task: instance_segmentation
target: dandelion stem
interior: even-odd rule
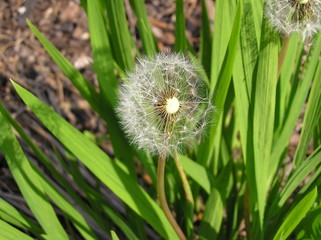
[[[278,62],[278,66],[277,79],[278,80],[280,76],[282,68],[284,61],[288,48],[290,40],[290,36],[288,36],[284,38],[282,44],[281,50],[279,54]]]
[[[184,234],[174,218],[168,206],[165,193],[164,178],[165,168],[166,158],[166,154],[162,154],[159,159],[158,161],[157,180],[157,188],[160,205],[164,212],[167,218],[174,229],[181,240],[186,240],[186,238]]]
[[[183,187],[185,194],[186,200],[193,206],[194,206],[194,202],[192,194],[189,183],[186,176],[179,159],[177,152],[175,154],[175,161],[178,171],[180,175]]]

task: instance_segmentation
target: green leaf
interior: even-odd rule
[[[185,22],[184,9],[183,0],[176,0],[176,14],[175,33],[175,43],[174,50],[177,52],[185,52],[187,47],[187,40],[185,34]]]
[[[300,79],[297,86],[292,86],[291,88],[293,96],[288,100],[289,104],[287,107],[286,117],[283,124],[281,128],[282,130],[281,132],[273,142],[272,159],[279,159],[284,151],[287,147],[293,130],[296,124],[301,112],[302,108],[304,104],[313,78],[318,64],[319,58],[321,51],[321,44],[317,44],[321,41],[321,33],[319,33],[317,37],[314,41],[314,46],[310,49],[310,53],[308,57],[309,61],[305,65],[305,71],[303,79]],[[273,171],[268,171],[273,174]],[[299,69],[299,65],[297,68]]]
[[[317,149],[301,164],[299,168],[295,170],[291,176],[287,181],[286,184],[279,195],[280,197],[278,204],[279,207],[282,207],[294,191],[311,172],[312,171],[321,163],[321,146]]]
[[[284,219],[282,225],[281,225],[273,239],[278,240],[283,239],[287,239],[288,237],[304,217],[312,206],[317,196],[317,190],[315,187],[315,189],[306,195],[291,211]]]
[[[72,83],[78,90],[84,98],[88,101],[91,106],[95,111],[100,112],[98,104],[99,104],[99,98],[97,93],[93,87],[77,70],[51,43],[47,40],[31,22],[27,19],[27,23],[32,32],[34,33],[37,38],[44,47],[48,53],[65,75]]]
[[[118,236],[117,235],[114,231],[111,231],[112,240],[119,240]]]
[[[232,178],[231,179],[232,164],[230,161],[223,169],[220,173],[218,178],[214,182],[212,190],[211,188],[211,193],[206,203],[204,212],[204,216],[201,223],[200,230],[200,239],[217,239],[219,233],[221,229],[221,225],[223,221],[224,206],[227,198],[230,192],[230,189]]]
[[[270,154],[272,147],[274,124],[275,103],[276,91],[278,48],[277,36],[271,28],[268,22],[264,21],[262,26],[261,49],[259,53],[258,66],[255,85],[252,90],[254,91],[253,116],[253,142],[250,142],[253,150],[251,152],[247,151],[247,169],[250,191],[257,194],[257,202],[251,201],[252,209],[254,209],[256,204],[258,208],[260,231],[262,231],[267,192],[269,184],[267,181],[268,175],[266,169],[269,169],[270,159]]]
[[[112,54],[105,24],[103,16],[103,12],[100,7],[99,0],[93,0],[87,2],[88,16],[88,21],[91,44],[94,60],[94,68],[98,78],[100,93],[101,97],[105,104],[110,108],[116,105],[116,99],[118,86],[116,78],[114,74],[114,67]]]
[[[296,166],[300,166],[304,159],[310,141],[313,135],[314,130],[318,123],[320,119],[321,115],[321,61],[319,60],[318,68],[317,68],[313,83],[309,97],[304,117],[302,129],[300,135],[300,140],[297,148],[295,154],[293,161]]]
[[[215,122],[219,122],[221,116],[224,108],[224,105],[231,78],[235,58],[237,54],[241,22],[242,10],[242,1],[239,1],[239,3],[235,17],[231,36],[228,45],[228,49],[224,58],[223,65],[220,72],[216,86],[213,85],[212,79],[210,85],[211,83],[210,93],[214,100],[214,106],[218,109],[213,114],[212,118]],[[213,154],[213,147],[217,128],[218,124],[212,124],[209,131],[209,135],[202,143],[198,151],[198,160],[203,166],[209,162]],[[212,72],[213,70],[213,61],[212,63]],[[213,72],[211,77],[213,80]],[[216,95],[214,97],[214,91]]]
[[[234,66],[233,75],[233,80],[235,95],[236,104],[237,120],[239,125],[242,145],[243,155],[246,162],[247,152],[247,141],[251,134],[249,131],[249,109],[251,101],[252,84],[253,76],[255,72],[258,55],[258,46],[254,24],[254,18],[253,7],[251,3],[252,0],[244,0],[244,11],[247,14],[243,14],[242,19],[241,29],[240,36],[240,50],[237,55]]]
[[[200,48],[200,58],[205,70],[207,74],[207,76],[210,76],[211,64],[212,41],[211,34],[210,25],[208,15],[207,7],[205,1],[206,0],[202,0],[202,20],[201,27]]]
[[[217,237],[220,231],[221,224],[223,219],[224,207],[223,199],[219,190],[215,188],[213,188],[209,197],[206,203],[205,210],[200,230],[200,238],[203,239],[217,239]]]
[[[115,59],[121,68],[127,70],[131,70],[134,65],[134,59],[132,54],[132,50],[131,43],[132,45],[131,37],[128,26],[126,18],[126,14],[123,1],[115,0],[107,1],[106,0],[108,18],[108,22],[110,29],[110,37],[111,43],[113,47],[113,51]]]
[[[71,152],[99,179],[107,186],[134,211],[143,218],[163,237],[168,238],[177,239],[177,236],[160,208],[137,183],[132,176],[129,175],[111,161],[109,157],[90,140],[67,122],[57,114],[50,108],[44,104],[32,94],[17,84],[13,82],[14,87],[20,96],[41,121],[62,144]]]
[[[126,139],[119,126],[114,109],[117,100],[116,98],[118,86],[117,80],[114,74],[114,66],[109,41],[107,36],[107,32],[102,13],[98,0],[87,1],[88,7],[88,21],[91,39],[91,43],[94,59],[94,67],[97,74],[99,83],[101,100],[100,106],[105,108],[103,110],[104,118],[108,124],[108,128],[115,154],[120,159],[125,161],[130,171],[134,174],[134,164],[132,158],[132,152]],[[129,149],[126,151],[123,149]]]
[[[59,221],[53,209],[48,200],[42,185],[23,152],[17,140],[11,130],[9,124],[1,110],[0,119],[0,132],[2,133],[0,136],[0,151],[4,153],[7,163],[14,178],[25,200],[41,226],[47,235],[53,239],[68,239],[67,235]]]
[[[130,0],[130,3],[136,15],[137,19],[138,28],[140,37],[142,41],[144,53],[149,56],[153,55],[156,51],[157,53],[157,48],[155,44],[154,37],[151,30],[148,19],[144,3],[144,0]]]
[[[319,206],[315,208],[308,212],[307,216],[302,220],[296,229],[296,232],[298,232],[297,237],[298,240],[305,239],[320,239],[321,237],[321,207],[319,204]]]
[[[32,232],[37,235],[43,234],[43,230],[26,216],[17,210],[17,209],[1,198],[0,199],[0,218],[11,224],[16,226],[22,229],[31,231]]]
[[[13,227],[4,221],[0,219],[0,230],[1,228],[0,235],[0,239],[7,240],[18,240],[16,239],[23,240],[33,240],[33,238],[32,238]]]
[[[186,173],[188,175],[196,182],[209,194],[211,191],[211,183],[213,180],[213,176],[201,165],[196,162],[193,161],[187,157],[183,155],[179,155],[180,160],[184,170]]]
[[[232,29],[233,27],[235,31],[235,26],[240,24],[240,16],[235,15],[237,8],[237,0],[216,0],[215,3],[215,9],[214,30],[212,50],[212,54],[211,77],[210,79],[212,87],[211,90],[214,90],[216,83],[220,78],[219,76],[224,68],[224,62],[226,61],[226,57],[232,49],[226,50],[229,48],[233,48],[233,44],[231,47],[231,43],[233,42],[233,37],[237,37],[234,32],[234,36],[231,36],[233,31]],[[242,1],[238,1],[240,6]],[[238,41],[238,36],[234,41]],[[239,15],[241,15],[242,11],[241,12]]]

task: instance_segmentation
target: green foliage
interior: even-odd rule
[[[190,238],[209,239],[237,239],[246,231],[245,239],[318,239],[321,235],[321,200],[317,193],[321,183],[321,73],[321,32],[307,44],[296,35],[289,36],[289,47],[282,66],[277,63],[283,38],[275,32],[264,18],[263,1],[245,0],[216,0],[213,32],[208,16],[214,9],[207,8],[205,0],[199,1],[202,8],[200,49],[198,54],[192,49],[185,35],[185,21],[184,0],[176,0],[175,43],[173,50],[191,56],[198,56],[202,64],[199,70],[207,80],[208,91],[216,108],[211,117],[211,125],[197,146],[178,156],[187,175],[195,204],[194,208],[187,203],[179,176],[171,159],[166,162],[166,189],[170,206],[182,228]],[[136,56],[153,55],[158,51],[143,0],[129,0],[137,19],[137,30],[143,47],[139,50],[129,31],[124,2],[119,0],[102,1],[96,0],[82,0],[81,4],[87,13],[91,44],[94,61],[93,66],[99,85],[97,91],[38,30],[31,22],[27,21],[28,26],[57,65],[92,108],[106,123],[114,155],[109,157],[87,134],[82,133],[43,103],[29,91],[12,81],[13,86],[20,97],[52,135],[59,141],[60,150],[53,144],[54,156],[47,156],[0,103],[0,149],[25,201],[33,216],[21,212],[18,207],[0,197],[0,239],[69,239],[77,235],[84,239],[99,239],[103,236],[113,239],[147,239],[156,234],[165,239],[179,239],[157,202],[155,190],[157,162],[145,151],[138,151],[131,145],[120,127],[118,118],[115,113],[119,89],[119,76],[125,76],[127,71],[134,68]],[[152,181],[150,188],[143,188],[136,173],[135,160],[139,162]],[[303,122],[297,147],[290,144],[290,139],[299,121]],[[20,145],[23,141],[32,151],[40,166],[24,153]],[[118,197],[112,201],[104,194],[103,187],[107,187]],[[88,183],[82,167],[88,169],[94,184]],[[126,207],[117,207],[113,201],[122,202]],[[277,71],[281,67],[281,74],[277,80]],[[53,162],[52,158],[58,159],[59,165]]]

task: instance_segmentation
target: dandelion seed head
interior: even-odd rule
[[[147,149],[153,154],[172,154],[176,151],[181,152],[184,147],[192,145],[204,132],[210,122],[210,118],[214,109],[209,98],[207,89],[197,67],[191,63],[190,59],[182,54],[169,54],[161,53],[150,57],[146,57],[138,60],[135,70],[129,73],[120,91],[119,101],[117,112],[120,118],[124,130],[131,140],[136,144],[138,148]]]
[[[266,0],[265,12],[265,16],[276,30],[288,36],[294,33],[299,33],[302,39],[310,38],[321,29],[321,0]]]

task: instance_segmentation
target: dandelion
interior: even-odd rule
[[[271,25],[278,31],[288,36],[293,33],[297,33],[301,35],[302,39],[310,38],[311,37],[320,30],[321,26],[320,22],[321,12],[321,0],[266,0],[265,14],[266,18],[270,21]]]
[[[190,146],[199,138],[210,121],[209,118],[213,109],[206,86],[201,76],[200,71],[193,61],[181,54],[167,54],[161,53],[152,57],[140,59],[134,71],[129,74],[120,92],[119,105],[117,111],[120,117],[124,130],[136,145],[140,148],[149,150],[152,154],[159,155],[157,175],[157,188],[160,204],[167,218],[175,230],[180,239],[184,240],[187,239],[171,213],[166,200],[164,183],[164,179],[166,156],[171,155],[174,159],[183,184],[184,191],[189,204],[194,205],[193,197],[185,174],[178,158],[177,152],[181,151],[186,146]]]
[[[209,117],[213,107],[210,101],[206,87],[197,67],[188,58],[181,54],[166,54],[162,53],[149,58],[140,59],[134,72],[130,72],[121,89],[119,101],[118,113],[121,119],[121,123],[125,131],[139,149],[147,149],[154,155],[172,155],[177,151],[181,152],[185,146],[190,146],[201,136],[209,122]]]

